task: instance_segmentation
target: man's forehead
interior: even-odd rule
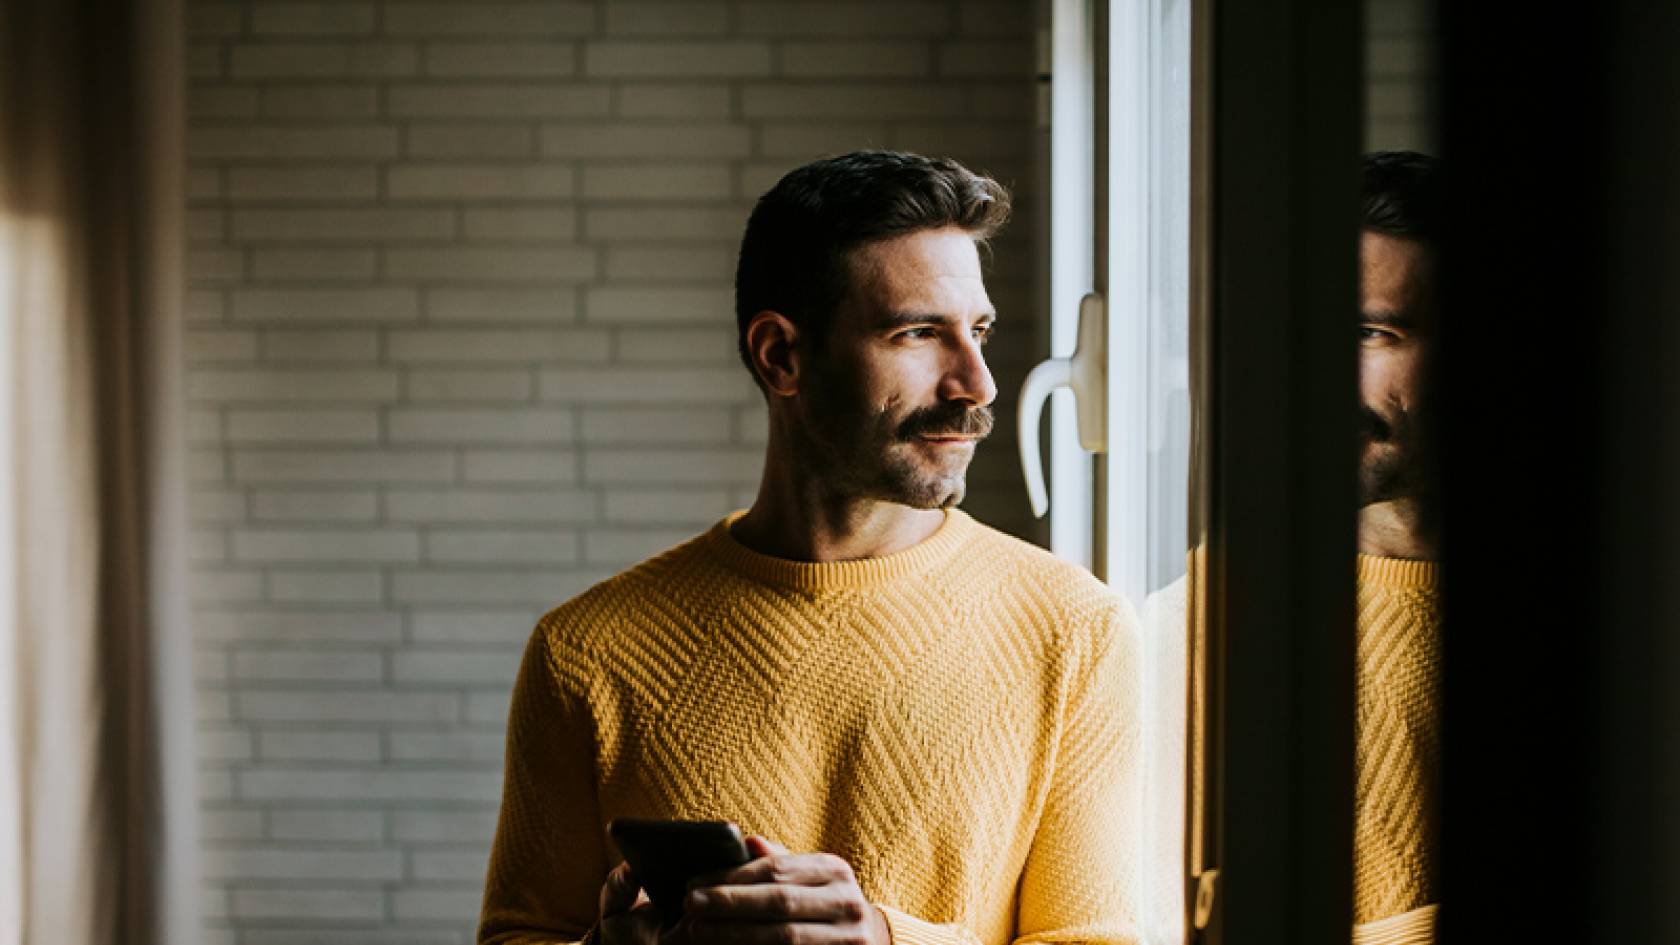
[[[941,298],[950,301],[952,296],[985,296],[977,246],[969,233],[955,227],[936,230],[924,230],[860,246],[851,253],[850,264],[854,292],[876,304],[889,303],[893,307],[912,305],[920,298],[929,303]]]

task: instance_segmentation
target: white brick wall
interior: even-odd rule
[[[862,2],[479,0],[190,0],[188,383],[209,941],[243,945],[463,945],[471,936],[496,808],[507,697],[522,644],[541,611],[750,501],[760,469],[765,409],[735,355],[731,288],[737,243],[751,202],[784,171],[822,154],[874,145],[947,153],[1016,184],[1022,217],[1000,242],[991,286],[1006,332],[994,351],[1004,418],[1041,338],[1035,322],[1031,0],[869,0]],[[976,462],[968,507],[982,518],[1031,535],[1008,430]]]
[[[1420,0],[1366,0],[1366,147],[1371,150],[1415,150],[1438,155],[1438,109],[1435,98],[1439,90],[1435,65],[1436,35],[1429,4]]]

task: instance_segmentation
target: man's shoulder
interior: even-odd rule
[[[1074,601],[1113,602],[1121,596],[1093,575],[1089,570],[1059,557],[1040,546],[981,522],[975,521],[974,539],[965,550],[964,565],[994,571],[998,580],[1025,592]]]
[[[703,532],[596,583],[547,612],[538,622],[537,632],[544,635],[552,653],[581,657],[596,649],[601,641],[630,630],[646,621],[651,615],[670,610],[686,578],[705,562],[704,546],[710,533]]]

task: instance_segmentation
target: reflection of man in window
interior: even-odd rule
[[[1136,630],[1125,603],[1088,574],[957,511],[975,444],[989,432],[995,388],[981,351],[994,322],[976,248],[1007,216],[1007,192],[952,162],[866,151],[796,169],[759,201],[746,230],[736,278],[740,352],[769,403],[770,431],[761,490],[751,510],[592,589],[546,616],[533,634],[513,696],[503,801],[478,937],[482,943],[655,942],[658,924],[630,872],[605,846],[604,824],[619,817],[734,820],[748,832],[756,862],[691,897],[678,942],[980,943],[1132,940],[1136,834]]]
[[[1436,825],[1439,706],[1438,513],[1431,405],[1426,377],[1436,338],[1435,264],[1440,207],[1437,161],[1412,152],[1382,152],[1367,156],[1364,169],[1364,228],[1361,245],[1360,384],[1362,402],[1358,579],[1358,681],[1354,913],[1356,942],[1420,942],[1432,939],[1437,895],[1433,861]]]

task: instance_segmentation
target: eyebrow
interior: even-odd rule
[[[881,330],[891,330],[922,325],[937,325],[943,327],[953,324],[958,320],[951,315],[940,313],[896,312],[887,314],[878,319],[877,327]],[[978,320],[981,324],[989,324],[998,320],[995,312],[982,313]]]
[[[1414,325],[1414,320],[1398,310],[1386,309],[1361,310],[1359,314],[1359,324],[1370,324],[1402,328]]]

